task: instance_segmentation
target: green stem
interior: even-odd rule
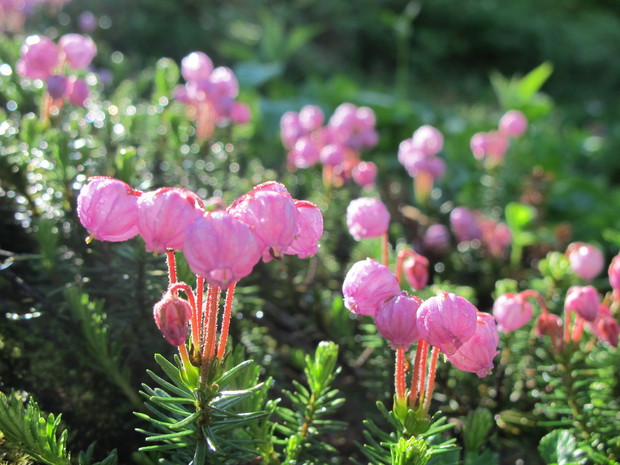
[[[572,413],[574,426],[580,431],[583,438],[587,443],[591,443],[592,432],[588,426],[582,406],[577,400],[576,395],[575,380],[572,373],[570,361],[572,351],[571,351],[569,346],[565,346],[565,349],[562,353],[562,358],[558,363],[563,383],[566,389],[567,401]]]

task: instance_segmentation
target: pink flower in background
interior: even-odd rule
[[[517,110],[510,110],[502,116],[499,122],[499,131],[509,137],[517,137],[523,135],[527,129],[528,123],[524,114]]]
[[[443,149],[444,139],[440,131],[434,127],[429,125],[423,125],[414,132],[411,141],[412,149],[421,152],[424,157],[430,157],[435,155]]]
[[[327,144],[320,149],[319,156],[320,160],[324,165],[334,167],[342,164],[345,162],[346,154],[345,148],[343,146],[335,144]]]
[[[349,231],[352,236],[358,241],[363,239],[379,237],[387,232],[390,219],[390,215],[385,205],[378,199],[366,197],[361,197],[350,202],[347,208],[346,218]]]
[[[451,293],[444,292],[423,302],[418,312],[417,316],[422,339],[426,340],[429,344],[437,347],[445,354],[452,355],[468,340],[473,336],[476,330],[477,312],[476,307],[464,298]]]
[[[166,340],[172,345],[177,346],[185,343],[187,337],[188,327],[188,323],[191,318],[192,310],[190,304],[185,300],[166,292],[161,301],[155,304],[153,311],[156,324]]]
[[[412,251],[404,260],[402,264],[404,275],[411,287],[415,290],[421,290],[425,288],[428,282],[429,274],[429,262],[427,258]]]
[[[522,295],[509,292],[498,297],[493,304],[493,315],[497,323],[498,330],[502,332],[508,332],[513,331],[522,327],[532,318],[533,310],[531,304]]]
[[[609,281],[611,286],[614,291],[620,291],[620,255],[616,255],[612,260],[611,264],[609,265],[608,272]]]
[[[566,309],[576,312],[585,320],[591,322],[596,319],[600,305],[600,296],[597,290],[591,286],[574,286],[568,289],[564,305]]]
[[[320,130],[323,124],[325,118],[322,110],[318,107],[314,105],[307,105],[301,109],[298,115],[299,125],[304,132],[309,133],[315,131]]]
[[[419,298],[402,295],[397,295],[380,304],[375,314],[375,323],[380,334],[390,342],[392,348],[395,350],[399,348],[407,349],[414,342],[421,338],[416,317],[416,313],[422,302]]]
[[[491,218],[478,218],[478,224],[482,232],[482,243],[493,257],[500,258],[505,255],[506,250],[512,241],[512,236],[510,230],[506,224]]]
[[[74,33],[63,35],[59,40],[58,47],[72,68],[78,70],[88,67],[97,53],[97,48],[95,43],[90,37]]]
[[[197,52],[193,52],[182,59],[181,66],[181,73],[183,78],[187,81],[208,80],[213,70],[213,61],[204,53],[199,51]]]
[[[201,200],[193,192],[179,188],[164,187],[154,191],[144,193],[138,200],[138,214],[137,221],[139,233],[146,243],[146,251],[151,252],[163,253],[169,249],[178,250],[183,249],[185,229],[204,213]]]
[[[353,168],[352,172],[352,176],[355,183],[362,187],[370,187],[374,185],[376,179],[377,173],[377,167],[375,163],[371,162],[366,162],[362,161]]]
[[[77,212],[81,223],[93,238],[104,241],[118,242],[128,240],[138,234],[137,219],[137,202],[141,192],[135,190],[125,183],[117,179],[102,177],[91,177],[89,181],[80,191],[77,201]]]
[[[81,31],[87,33],[94,32],[97,28],[98,24],[96,16],[90,11],[85,11],[79,15],[78,20],[78,26]]]
[[[50,95],[53,99],[61,99],[65,97],[67,92],[68,83],[68,79],[64,76],[60,75],[52,75],[47,78],[46,81],[47,88]]]
[[[458,242],[464,242],[478,239],[482,239],[482,232],[474,215],[470,210],[465,207],[455,207],[450,214],[450,222],[452,230],[455,235]]]
[[[230,113],[230,117],[233,123],[239,124],[243,124],[248,123],[251,119],[251,114],[249,106],[243,103],[239,102],[234,102],[231,109]]]
[[[394,296],[401,293],[400,287],[396,278],[388,268],[374,260],[368,258],[354,264],[349,271],[346,276],[343,283],[343,291],[345,306],[353,313],[365,315],[374,315],[377,311],[381,303]]]
[[[562,319],[557,315],[547,312],[543,312],[539,317],[536,324],[536,336],[541,337],[544,335],[549,335],[556,344],[560,342],[562,337]]]
[[[507,150],[509,145],[507,136],[505,134],[498,131],[493,131],[489,132],[483,132],[474,134],[470,141],[470,147],[475,158],[480,159],[487,159],[492,164],[496,164],[501,163]]]
[[[294,144],[293,148],[289,152],[288,158],[290,163],[297,168],[307,168],[319,162],[320,156],[319,148],[310,137],[299,137]]]
[[[290,255],[296,255],[301,259],[314,255],[318,251],[319,247],[318,243],[323,233],[323,217],[318,207],[311,202],[296,200],[294,202],[299,212],[300,225],[299,230],[292,243],[283,253]]]
[[[588,325],[595,336],[600,340],[606,342],[614,347],[618,347],[618,340],[620,332],[620,326],[617,320],[612,315],[609,307],[605,305],[600,305],[596,319],[593,321],[588,323]]]
[[[442,224],[436,224],[429,226],[424,235],[423,241],[424,247],[427,251],[438,254],[444,253],[450,248],[450,234],[448,228]]]
[[[66,92],[65,96],[68,101],[74,106],[83,107],[89,95],[89,91],[88,86],[84,80],[80,78],[76,78],[75,76],[72,76],[67,79],[66,84]]]
[[[250,274],[253,268],[260,259],[263,247],[250,228],[242,221],[223,211],[215,211],[200,217],[186,229],[184,241],[183,252],[191,270],[211,284],[224,288]]]
[[[498,333],[495,322],[492,315],[482,312],[478,312],[477,315],[475,332],[468,340],[461,345],[455,353],[447,356],[448,360],[457,368],[464,371],[476,373],[478,377],[482,378],[490,374],[494,367],[493,360],[499,351],[497,350],[499,341]]]
[[[26,38],[21,48],[21,57],[17,63],[17,70],[20,75],[33,79],[46,79],[52,75],[59,61],[58,50],[56,46],[51,39],[41,35],[31,35]]]
[[[569,245],[566,252],[571,265],[572,270],[579,276],[589,281],[595,278],[604,268],[604,258],[602,252],[597,248],[591,245],[579,242],[576,242]]]

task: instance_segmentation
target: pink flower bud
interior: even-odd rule
[[[363,106],[357,108],[355,112],[355,116],[358,124],[358,127],[363,130],[374,130],[376,123],[376,117],[374,111],[368,107]]]
[[[522,327],[530,320],[533,314],[533,310],[531,305],[522,295],[509,292],[498,297],[493,304],[493,314],[497,322],[499,331],[504,332],[508,332],[513,331]]]
[[[205,278],[208,283],[222,287],[226,287],[231,284],[250,274],[254,266],[260,259],[263,248],[249,227],[242,221],[223,211],[215,211],[200,217],[186,229],[183,251],[190,268],[194,273]]]
[[[233,122],[237,124],[245,124],[249,122],[251,118],[250,109],[248,105],[239,102],[235,102],[232,107],[230,117]]]
[[[300,225],[299,230],[294,240],[284,253],[290,255],[297,255],[301,260],[313,255],[318,251],[319,247],[318,242],[323,233],[323,218],[320,210],[316,205],[308,201],[295,200],[294,202],[300,214]]]
[[[585,320],[591,322],[596,319],[600,305],[600,297],[598,292],[593,286],[573,286],[568,290],[564,305],[566,309],[576,312]]]
[[[423,153],[425,157],[436,155],[438,153],[442,150],[444,142],[443,136],[439,130],[432,126],[428,125],[423,125],[414,132],[412,138],[412,145],[413,149],[418,150]]]
[[[17,66],[17,70],[20,75],[33,79],[45,79],[52,75],[54,69],[58,63],[58,50],[55,44],[49,38],[39,35],[31,35],[26,38],[24,43],[21,48],[21,57],[18,61]]]
[[[78,20],[78,26],[80,31],[88,33],[96,30],[97,26],[97,19],[93,13],[89,11],[85,11],[79,15]]]
[[[576,242],[569,245],[566,252],[570,262],[572,270],[579,276],[589,281],[596,277],[604,268],[604,258],[602,252],[597,248],[591,245],[579,242]]]
[[[230,68],[223,66],[219,66],[212,71],[208,79],[210,86],[210,96],[215,100],[225,96],[226,97],[237,98],[239,87],[237,79],[233,72]]]
[[[485,133],[478,133],[473,135],[470,141],[470,147],[473,153],[474,157],[478,159],[489,158],[496,162],[498,162],[502,160],[508,147],[508,140],[506,135],[498,131],[493,131]]]
[[[374,260],[369,258],[354,264],[349,271],[346,276],[343,283],[343,291],[345,306],[353,313],[365,315],[374,315],[377,311],[380,304],[401,292],[400,287],[396,278],[389,269]]]
[[[191,318],[192,312],[190,304],[185,300],[167,293],[166,293],[160,302],[155,304],[153,311],[155,321],[157,326],[165,338],[171,345],[178,346],[185,343],[187,337],[188,327],[188,323]]]
[[[67,91],[67,77],[60,75],[53,75],[46,78],[46,83],[49,95],[54,99],[62,99],[65,95]]]
[[[372,162],[359,162],[354,168],[352,172],[352,176],[355,183],[362,187],[369,187],[374,185],[376,179],[377,171],[377,166]]]
[[[425,249],[433,253],[441,254],[447,251],[450,246],[450,234],[448,228],[442,224],[433,224],[426,230],[423,241]]]
[[[279,257],[281,253],[291,245],[299,229],[300,215],[290,194],[267,190],[254,190],[241,197],[228,209],[228,213],[244,222],[250,227],[265,250],[274,257]]]
[[[426,340],[429,344],[437,347],[445,354],[452,355],[468,340],[474,335],[476,329],[477,313],[476,307],[464,298],[451,293],[442,293],[423,302],[418,312],[419,325],[422,339]]]
[[[320,157],[319,154],[319,149],[311,138],[306,136],[298,138],[289,154],[289,160],[296,168],[306,168],[311,166],[318,162]]]
[[[379,199],[365,197],[361,197],[350,202],[348,206],[346,215],[348,228],[351,235],[358,241],[364,239],[378,237],[387,232],[389,225],[390,215],[385,205]]]
[[[181,72],[183,77],[186,81],[207,80],[213,70],[213,64],[211,59],[207,55],[202,52],[193,52],[182,59],[181,66]]]
[[[83,69],[89,66],[97,52],[97,48],[94,42],[90,37],[77,34],[66,34],[61,37],[58,43],[59,48],[64,54],[70,66],[74,69]]]
[[[74,106],[83,107],[87,98],[88,98],[89,92],[88,86],[84,80],[80,78],[76,78],[75,76],[72,76],[67,79],[66,93],[66,97],[69,102]]]
[[[321,148],[319,154],[320,160],[324,165],[331,166],[335,166],[339,165],[343,163],[345,159],[345,148],[340,145],[336,144],[328,144]]]
[[[138,234],[137,219],[137,201],[141,193],[133,189],[125,183],[117,179],[102,177],[92,177],[86,185],[82,187],[77,200],[77,211],[81,224],[85,227],[92,237],[99,240],[115,242],[128,240]]]
[[[499,131],[509,137],[517,137],[522,135],[526,131],[528,123],[526,118],[524,114],[517,110],[510,110],[501,117],[499,124]]]
[[[618,255],[613,258],[608,270],[609,281],[612,288],[616,291],[620,291],[620,255]]]
[[[302,108],[299,113],[299,121],[301,128],[305,131],[309,133],[313,131],[318,130],[322,125],[324,121],[324,114],[322,110],[318,107],[313,105],[307,105]]]
[[[412,343],[417,341],[420,337],[416,316],[416,313],[422,302],[419,298],[402,295],[397,295],[380,304],[375,314],[375,323],[380,334],[391,343],[391,347],[395,350],[399,348],[407,349]]]
[[[294,112],[290,111],[283,114],[280,120],[280,125],[281,137],[284,147],[288,149],[292,148],[299,137],[304,133],[301,127],[298,114]]]
[[[429,274],[429,262],[427,258],[412,251],[404,260],[402,264],[404,274],[411,287],[415,290],[421,290],[425,288],[428,282]]]
[[[453,209],[450,215],[450,222],[452,230],[454,233],[458,242],[470,241],[482,238],[482,232],[473,213],[468,209],[464,207],[458,207]]]
[[[600,305],[599,311],[595,320],[588,325],[593,333],[598,339],[608,343],[614,347],[618,347],[618,340],[620,332],[620,326],[618,322],[611,314],[610,308],[604,305]]]
[[[492,315],[482,312],[477,312],[477,318],[475,332],[472,337],[461,345],[455,353],[447,357],[450,362],[457,368],[464,371],[476,373],[479,378],[487,376],[494,369],[493,360],[499,351],[497,350],[499,341],[498,332]]]
[[[146,244],[146,250],[150,252],[163,253],[170,249],[179,250],[183,249],[185,229],[204,214],[201,200],[192,192],[184,189],[165,187],[154,191],[145,193],[138,199],[138,216],[137,221],[139,232]]]

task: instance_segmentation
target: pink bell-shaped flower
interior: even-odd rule
[[[425,288],[428,282],[429,274],[429,262],[427,258],[412,251],[404,260],[402,264],[404,275],[411,287],[415,290],[421,290]]]
[[[533,310],[531,304],[522,295],[509,292],[498,297],[493,304],[493,315],[497,323],[498,330],[502,332],[508,332],[513,331],[522,327],[532,318]]]
[[[260,259],[263,248],[250,228],[242,221],[223,211],[215,211],[198,218],[195,222],[186,228],[183,252],[191,270],[196,274],[203,277],[211,284],[224,288],[250,274],[254,266]]]
[[[181,66],[181,74],[186,81],[191,81],[204,80],[208,79],[213,69],[213,64],[211,59],[203,52],[193,52],[182,59]]]
[[[608,272],[609,281],[611,286],[614,291],[620,291],[620,255],[616,255],[612,260],[611,264],[609,265]]]
[[[68,79],[62,75],[53,75],[46,78],[46,83],[48,92],[51,97],[56,100],[65,97],[67,90]]]
[[[324,121],[324,114],[322,110],[317,106],[313,105],[305,105],[299,112],[299,121],[301,128],[305,131],[309,133],[316,130],[320,129]]]
[[[296,200],[294,202],[300,214],[300,225],[299,230],[294,240],[284,253],[290,255],[296,255],[301,259],[314,255],[320,247],[318,243],[323,233],[323,218],[321,212],[317,206],[311,202]]]
[[[240,102],[234,102],[231,109],[230,116],[233,123],[240,124],[244,124],[249,122],[251,118],[251,114],[250,109],[248,105]]]
[[[355,183],[362,187],[370,187],[374,185],[376,179],[377,173],[377,167],[375,163],[371,162],[360,162],[353,168],[352,173],[352,177]]]
[[[618,322],[611,314],[610,308],[605,305],[601,305],[599,311],[595,320],[588,325],[593,333],[598,339],[606,342],[614,347],[618,347],[618,340],[620,332],[620,326]]]
[[[568,289],[564,305],[566,309],[576,312],[586,321],[591,322],[596,319],[600,305],[600,296],[597,290],[591,286],[574,286]]]
[[[375,323],[380,334],[390,342],[392,349],[396,350],[400,348],[407,349],[413,343],[420,339],[420,334],[416,317],[416,313],[422,302],[419,298],[413,296],[397,295],[380,304],[375,314]]]
[[[17,70],[20,75],[33,79],[45,79],[52,75],[54,70],[58,63],[58,50],[54,42],[45,36],[37,35],[31,35],[26,38],[21,48],[21,57],[18,61],[17,66]]]
[[[291,245],[299,229],[300,221],[300,214],[290,194],[268,190],[254,190],[238,199],[228,210],[230,214],[246,223],[252,230],[263,246],[265,253],[264,257],[268,260],[270,256],[276,258],[280,257],[282,252]]]
[[[442,224],[432,224],[426,231],[424,235],[423,242],[425,250],[429,251],[436,254],[439,254],[447,252],[450,246],[450,234],[448,228]]]
[[[343,288],[344,302],[347,309],[356,314],[369,315],[375,315],[381,303],[394,296],[401,293],[400,287],[396,278],[388,268],[372,259],[368,258],[354,264],[348,272],[343,283]]]
[[[604,268],[604,258],[602,252],[597,248],[591,245],[579,242],[569,244],[566,253],[570,262],[572,270],[579,276],[589,281],[596,277]]]
[[[64,35],[59,39],[58,46],[60,50],[64,53],[66,59],[71,67],[76,70],[83,69],[89,66],[98,51],[95,43],[90,37],[73,33]]]
[[[528,125],[527,120],[524,114],[517,110],[510,110],[502,116],[499,122],[499,131],[509,137],[517,137],[522,135],[526,130]]]
[[[138,216],[137,221],[139,232],[146,244],[147,252],[163,253],[170,249],[175,250],[182,250],[184,243],[185,228],[195,222],[198,217],[204,214],[202,203],[196,194],[188,190],[178,188],[164,187],[151,192],[144,193],[138,200]]]
[[[433,126],[427,125],[423,125],[414,132],[412,138],[412,146],[415,150],[419,150],[426,158],[437,154],[442,150],[444,142],[443,134]]]
[[[499,337],[495,322],[492,315],[482,312],[477,312],[477,318],[475,332],[471,338],[462,344],[454,354],[447,356],[448,360],[457,368],[464,371],[476,373],[478,377],[482,378],[490,374],[494,366],[493,361],[498,352]]]
[[[452,230],[455,235],[458,242],[470,241],[482,238],[482,231],[473,213],[465,207],[455,207],[450,214],[450,222]]]
[[[418,312],[419,325],[422,339],[426,340],[429,344],[439,348],[445,354],[452,355],[467,341],[472,337],[476,329],[477,308],[464,298],[451,293],[443,292],[423,302]]]
[[[163,296],[162,300],[155,304],[153,311],[155,322],[164,337],[171,345],[178,346],[185,343],[187,337],[188,327],[188,323],[191,318],[192,312],[190,304],[185,300],[167,293]]]
[[[304,136],[297,139],[289,153],[289,162],[297,168],[303,169],[311,166],[315,164],[319,161],[320,157],[319,149],[312,139],[310,137]]]
[[[92,177],[87,184],[81,188],[77,201],[77,212],[81,223],[87,230],[93,238],[104,241],[118,242],[128,240],[138,234],[137,219],[137,202],[141,192],[135,190],[125,183],[117,179],[102,177]]]
[[[358,241],[363,239],[379,237],[387,232],[390,219],[390,215],[385,205],[378,199],[366,197],[361,197],[350,202],[347,208],[346,218],[349,231],[352,236]]]
[[[344,147],[338,144],[331,143],[333,144],[328,144],[322,147],[319,152],[319,157],[322,164],[329,166],[336,166],[342,164],[345,160],[346,155],[346,151]]]
[[[66,87],[66,97],[69,102],[74,106],[83,107],[89,95],[89,91],[88,86],[84,80],[71,75],[67,80]]]

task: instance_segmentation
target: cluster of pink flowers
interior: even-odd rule
[[[17,70],[20,75],[32,79],[40,79],[46,82],[48,94],[55,102],[61,102],[65,99],[75,106],[83,106],[89,94],[88,86],[84,79],[77,77],[74,72],[88,67],[97,53],[97,46],[90,37],[77,34],[66,34],[60,38],[57,45],[50,38],[40,35],[32,35],[27,37],[21,48],[21,56],[17,64]]]
[[[0,0],[0,34],[4,31],[13,32],[13,33],[22,31],[26,19],[39,5],[48,5],[53,8],[57,8],[62,6],[70,0]]]
[[[354,264],[347,274],[343,284],[343,293],[346,307],[353,313],[374,316],[378,331],[387,339],[395,349],[403,348],[407,349],[411,343],[423,340],[430,345],[438,348],[459,369],[476,373],[480,377],[486,376],[493,369],[493,359],[497,353],[498,337],[495,321],[491,315],[478,311],[475,306],[464,298],[450,293],[442,293],[425,301],[402,292],[397,277],[385,266],[371,259],[367,259]]]
[[[521,136],[526,131],[528,123],[526,118],[523,113],[517,110],[510,110],[501,117],[497,130],[486,132],[480,132],[473,135],[470,141],[470,147],[475,158],[481,160],[485,160],[489,166],[495,166],[501,163],[509,146],[509,139]]]
[[[450,214],[450,225],[458,244],[478,240],[484,246],[491,256],[499,258],[503,257],[512,240],[512,236],[510,230],[507,225],[492,218],[485,217],[479,212],[471,210],[465,207],[455,207]]]
[[[360,158],[360,150],[373,148],[378,143],[378,135],[375,129],[376,120],[373,110],[367,107],[358,107],[350,103],[345,103],[338,106],[326,125],[324,127],[325,115],[319,107],[312,105],[305,106],[298,112],[287,112],[281,117],[280,125],[282,142],[288,152],[287,159],[291,169],[304,168],[320,163],[324,165],[324,178],[327,183],[340,185],[352,178],[360,186],[365,187],[374,185],[377,172],[377,166],[371,162],[362,162]]]
[[[323,232],[323,219],[318,207],[311,202],[293,199],[283,184],[275,182],[263,183],[239,198],[225,210],[205,211],[201,200],[193,192],[180,188],[166,187],[143,193],[115,178],[94,177],[81,189],[78,199],[78,217],[93,239],[116,242],[127,240],[139,234],[144,240],[147,251],[159,253],[182,250],[192,272],[202,277],[211,285],[224,288],[250,274],[253,268],[261,259],[268,261],[286,254],[305,258],[315,254],[319,247],[318,242]],[[173,321],[183,321],[175,309]],[[178,329],[178,325],[169,324],[165,327]],[[167,308],[181,308],[176,305]]]
[[[205,53],[197,51],[191,53],[182,59],[181,72],[186,83],[175,88],[174,97],[187,105],[190,111],[190,117],[196,121],[197,138],[208,139],[213,133],[215,126],[227,126],[230,122],[240,124],[247,123],[250,119],[250,110],[246,104],[236,101],[239,91],[239,85],[236,77],[230,68],[223,66],[214,68],[212,60]]]

